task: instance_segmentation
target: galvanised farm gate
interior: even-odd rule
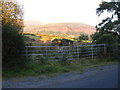
[[[87,45],[71,46],[26,46],[25,50],[23,51],[25,56],[26,56],[26,61],[29,59],[27,58],[31,56],[33,57],[38,56],[45,57],[50,61],[57,61],[63,58],[64,57],[68,59],[69,60],[77,60],[77,59],[79,60],[80,58],[84,58],[88,57],[93,59],[95,57],[100,55],[104,55],[106,52],[106,48],[105,44],[97,44],[93,45]]]

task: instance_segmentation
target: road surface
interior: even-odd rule
[[[43,87],[54,88],[118,88],[118,72],[117,74],[118,70],[114,68],[112,69],[111,69],[107,71],[99,72],[86,77],[82,78],[79,79],[79,78],[75,80],[73,80],[66,82],[52,85],[46,86]]]
[[[16,78],[12,79],[3,81],[3,88],[118,88],[118,65],[116,64],[112,65],[103,66],[95,68],[89,69],[82,73],[82,74],[78,72],[66,73],[52,77],[42,77],[44,78],[38,77],[40,78],[34,77],[30,77],[26,79],[27,78],[18,78],[20,79]]]

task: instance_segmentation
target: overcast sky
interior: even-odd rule
[[[96,9],[99,5],[101,1],[102,0],[20,0],[20,1],[23,5],[24,6],[24,10],[25,14],[24,15],[24,19],[33,20],[37,20],[44,23],[51,23],[68,22],[78,22],[87,24],[92,25],[94,26],[100,22],[101,18],[105,17],[107,14],[104,15],[98,18],[98,16],[96,14]]]

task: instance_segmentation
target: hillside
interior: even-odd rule
[[[41,26],[42,24],[43,26],[43,23],[38,21],[32,20],[24,20],[24,32],[32,33],[36,33]]]
[[[69,35],[79,35],[81,31],[82,32],[83,32],[90,35],[91,34],[95,32],[95,28],[92,26],[86,24],[80,23],[58,23],[44,24],[40,22],[36,21],[25,21],[24,26],[25,24],[24,32],[32,33],[36,33],[39,32],[39,34],[44,32],[44,34],[49,34],[47,33],[48,31],[50,35],[50,31],[52,34],[54,32],[61,33]]]

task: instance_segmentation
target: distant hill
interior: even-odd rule
[[[41,26],[42,24],[43,26],[43,23],[38,21],[32,20],[26,20],[22,21],[24,22],[24,32],[34,33],[38,32],[38,30]]]
[[[94,26],[93,28],[93,26],[81,23],[69,23],[71,22],[65,23],[55,23],[45,24],[37,21],[33,21],[27,20],[29,21],[24,21],[24,26],[25,24],[24,31],[24,32],[35,33],[39,32],[39,33],[44,31],[47,32],[47,31],[50,32],[58,32],[70,35],[78,35],[82,32],[83,32],[90,35],[91,34],[95,32],[96,31]]]

